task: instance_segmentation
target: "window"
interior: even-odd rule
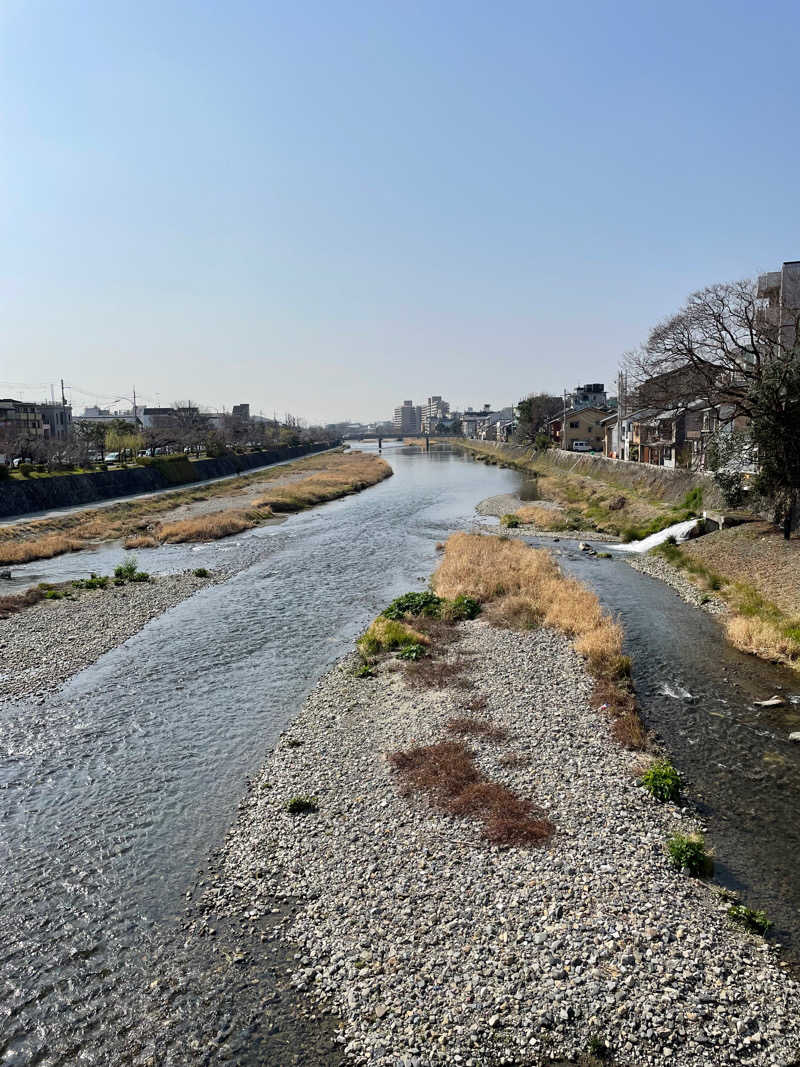
[[[569,425],[571,429],[572,428],[575,429],[579,428],[579,421],[571,421]]]

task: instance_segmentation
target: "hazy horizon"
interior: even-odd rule
[[[0,11],[5,263],[0,394],[39,400],[64,378],[76,410],[136,393],[143,404],[187,399],[216,409],[247,401],[253,412],[290,412],[312,423],[387,418],[401,401],[440,394],[455,407],[510,404],[531,391],[560,391],[586,381],[602,381],[613,390],[619,358],[699,286],[753,275],[800,256],[800,223],[793,212],[800,150],[784,119],[794,97],[794,6],[787,2],[648,5],[577,2],[568,11],[541,4],[482,5],[187,3],[12,2]]]

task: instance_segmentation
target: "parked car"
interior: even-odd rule
[[[593,450],[591,445],[588,441],[582,440],[576,440],[572,442],[572,451],[577,452],[590,452]]]

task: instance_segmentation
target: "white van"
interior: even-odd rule
[[[577,452],[592,452],[592,445],[587,441],[583,440],[576,440],[572,442],[572,451]]]

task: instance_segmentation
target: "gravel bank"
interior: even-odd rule
[[[635,758],[613,745],[601,715],[590,708],[590,681],[566,638],[547,630],[519,633],[494,629],[480,620],[464,625],[456,652],[474,659],[472,691],[409,689],[400,673],[383,667],[375,679],[354,677],[355,656],[347,658],[321,680],[269,759],[226,842],[219,869],[205,891],[193,937],[222,920],[257,922],[291,901],[301,903],[296,915],[282,919],[278,933],[296,947],[294,985],[306,993],[309,1011],[330,1010],[341,1019],[339,1038],[348,1063],[391,1065],[538,1063],[579,1053],[594,1035],[614,1047],[617,1064],[752,1064],[787,1067],[800,1051],[800,987],[785,974],[765,942],[728,925],[724,906],[711,887],[671,869],[662,846],[670,832],[696,828],[687,813],[655,803],[635,781]],[[385,754],[400,747],[443,739],[447,719],[479,692],[487,698],[489,716],[510,730],[507,742],[471,741],[483,772],[540,803],[556,826],[556,836],[543,848],[502,850],[485,845],[476,824],[448,818],[398,794]],[[285,804],[296,795],[317,797],[319,813],[291,817]],[[511,751],[523,761],[508,769],[499,760]]]
[[[515,494],[499,494],[481,501],[476,507],[477,515],[501,518],[505,514],[514,513],[527,502],[545,510],[562,511],[561,505],[548,500],[523,501]],[[619,541],[618,537],[593,530],[560,532],[542,530],[533,524],[522,524],[515,528],[503,528],[501,532],[513,537],[529,537],[533,535],[545,538],[552,538],[557,541],[564,538],[599,541],[606,543]]]
[[[18,614],[0,621],[0,699],[13,699],[41,694],[56,688],[68,678],[135,634],[149,621],[218,578],[201,578],[187,572],[153,579],[146,583],[130,583],[120,587],[111,585],[104,590],[84,590],[77,593],[76,599],[44,600]]]
[[[722,600],[702,591],[685,576],[682,571],[671,564],[661,556],[642,553],[625,556],[634,569],[660,580],[673,588],[684,601],[701,608],[711,614],[718,615],[726,613],[728,609]]]

